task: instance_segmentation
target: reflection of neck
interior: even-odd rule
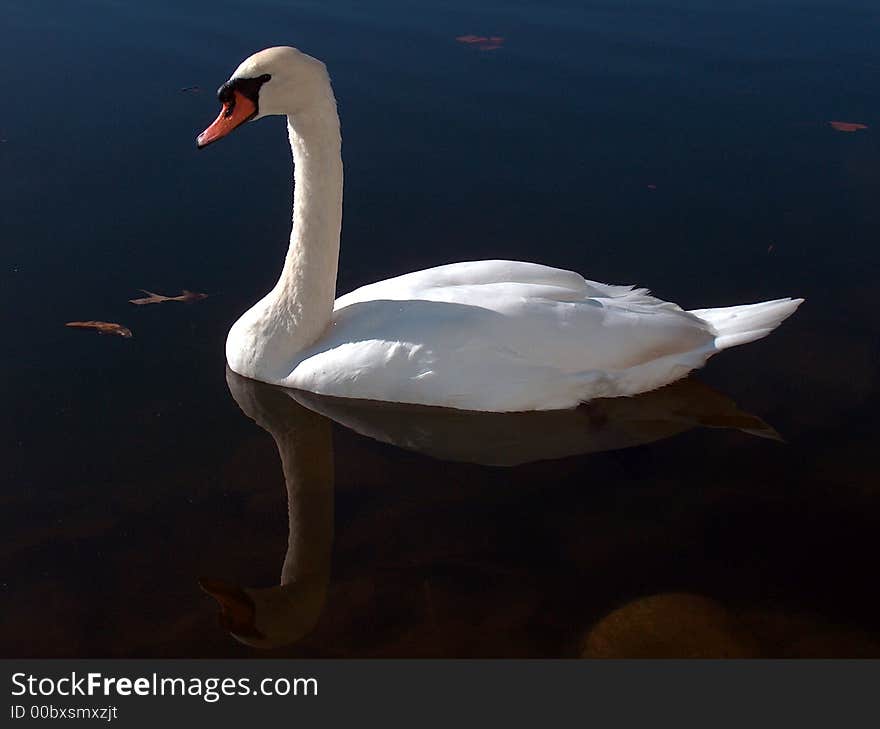
[[[297,406],[296,429],[290,428],[281,434],[272,433],[278,447],[287,488],[289,530],[288,545],[280,580],[282,586],[320,576],[324,579],[328,575],[333,536],[333,500],[334,472],[330,422],[320,416]]]
[[[294,642],[311,630],[323,609],[330,572],[333,536],[333,461],[330,423],[322,417],[296,405],[284,393],[279,393],[286,401],[287,414],[295,415],[284,422],[258,422],[270,432],[278,447],[287,488],[289,533],[288,546],[281,573],[280,587],[247,590],[256,604],[256,627],[272,644],[279,645]]]
[[[268,588],[245,588],[244,592],[252,604],[252,626],[261,637],[251,638],[244,631],[238,638],[261,648],[293,643],[311,630],[323,609],[330,573],[333,537],[334,473],[331,421],[297,404],[283,390],[243,378],[228,370],[227,379],[232,393],[244,413],[272,435],[280,455],[287,490],[289,537],[279,585]]]
[[[289,363],[294,356],[319,338],[330,322],[334,305],[341,225],[343,176],[339,122],[334,98],[328,84],[327,97],[309,111],[288,118],[288,133],[294,161],[294,185],[293,218],[290,243],[280,278],[267,299],[271,331],[266,332],[277,340],[269,355],[280,365]]]

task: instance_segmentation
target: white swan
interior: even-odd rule
[[[598,397],[635,395],[677,380],[721,350],[765,336],[796,310],[802,299],[781,299],[757,304],[689,311],[650,296],[647,290],[590,282],[576,273],[525,262],[493,260],[457,263],[415,272],[362,287],[334,301],[341,225],[343,179],[339,117],[325,64],[289,46],[265,49],[244,61],[220,89],[221,114],[196,140],[201,149],[247,121],[275,114],[286,115],[295,168],[292,236],[278,284],[231,327],[225,347],[230,369],[249,378],[326,395],[487,411],[561,410]]]

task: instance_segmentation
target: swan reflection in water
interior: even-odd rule
[[[774,429],[759,418],[740,411],[731,399],[694,380],[685,380],[636,397],[598,400],[573,410],[520,413],[473,413],[437,408],[324,397],[267,385],[242,377],[227,369],[227,385],[243,413],[272,435],[281,459],[288,497],[289,537],[279,585],[267,588],[238,587],[216,579],[200,579],[201,587],[219,602],[221,624],[240,642],[263,649],[293,644],[311,631],[322,612],[328,589],[333,538],[334,475],[331,420],[368,437],[440,459],[496,466],[512,466],[535,461],[634,447],[667,438],[696,427],[733,428],[761,437],[779,439]]]

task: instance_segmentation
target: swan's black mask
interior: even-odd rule
[[[218,99],[222,105],[221,111],[217,118],[197,139],[197,147],[201,149],[228,134],[242,124],[256,117],[259,112],[259,92],[263,85],[271,79],[271,74],[265,74],[254,78],[237,78],[231,79],[222,85],[218,90]]]
[[[236,91],[252,102],[254,106],[254,110],[251,116],[246,121],[258,114],[259,98],[259,93],[262,85],[271,79],[271,74],[264,74],[255,78],[238,78],[232,79],[226,82],[219,88],[217,93],[218,99],[223,105],[229,105],[229,111],[234,110],[235,102],[235,93]]]

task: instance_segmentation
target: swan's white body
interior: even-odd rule
[[[252,379],[327,395],[497,412],[571,408],[592,398],[635,395],[681,378],[720,350],[765,336],[795,310],[802,300],[782,299],[758,304],[687,312],[674,304],[651,297],[646,290],[591,282],[573,272],[516,261],[473,261],[437,267],[368,285],[334,300],[342,205],[341,141],[335,101],[324,65],[293,48],[272,48],[249,57],[231,78],[252,78],[266,72],[273,77],[260,92],[260,115],[286,113],[295,169],[294,210],[291,242],[282,274],[274,289],[236,322],[229,333],[225,352],[231,370]]]

